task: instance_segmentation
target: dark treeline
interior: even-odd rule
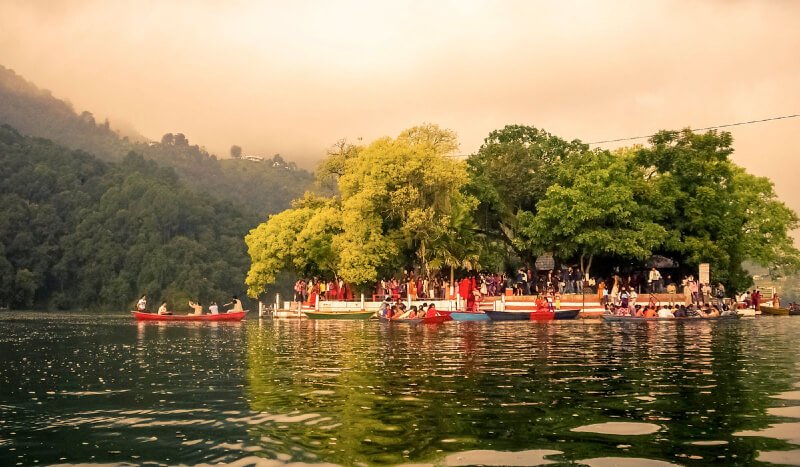
[[[191,298],[207,303],[242,291],[244,276],[249,263],[242,238],[259,218],[253,213],[244,213],[232,203],[204,196],[184,186],[172,168],[164,168],[132,152],[118,163],[104,162],[85,152],[67,149],[48,140],[23,136],[11,127],[5,125],[0,128],[0,306],[60,309],[87,308],[127,309],[139,294],[148,293],[153,301],[164,299],[180,308]]]
[[[81,149],[105,161],[120,162],[132,151],[163,166],[173,168],[185,185],[197,191],[209,193],[218,198],[232,201],[262,217],[282,211],[289,206],[291,200],[300,196],[313,182],[312,174],[279,157],[260,162],[238,159],[219,159],[198,145],[192,144],[183,133],[167,133],[158,142],[147,142],[145,138],[130,131],[127,136],[118,133],[107,120],[98,123],[90,112],[76,112],[70,104],[52,96],[49,91],[40,89],[10,70],[0,66],[0,124],[9,124],[23,134],[46,138],[73,149]]]

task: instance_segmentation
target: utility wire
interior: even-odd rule
[[[692,131],[702,131],[723,128],[759,123],[770,121],[800,117],[800,114],[792,114],[794,115],[789,115],[773,117],[763,119],[740,122],[706,127],[704,128],[692,128]],[[605,140],[586,143],[590,145],[635,140],[649,138],[656,135],[652,134],[651,135]]]

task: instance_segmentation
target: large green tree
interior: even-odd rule
[[[588,150],[588,146],[577,140],[567,141],[535,127],[518,125],[510,125],[489,134],[478,152],[467,159],[469,177],[469,191],[480,201],[475,218],[481,232],[487,241],[501,245],[527,262],[531,263],[536,252],[529,248],[525,241],[518,241],[520,216],[536,215],[538,202],[543,199],[548,189],[555,182],[560,165],[572,157]]]
[[[799,254],[787,233],[798,226],[797,215],[776,198],[771,181],[750,175],[730,160],[733,140],[730,133],[711,131],[701,134],[686,129],[681,131],[662,131],[651,138],[649,147],[640,148],[637,152],[637,161],[644,169],[650,182],[658,190],[661,204],[669,208],[660,222],[668,229],[668,237],[658,252],[676,259],[685,265],[693,267],[706,262],[711,264],[713,281],[721,281],[737,291],[751,286],[752,280],[741,265],[748,259],[764,266],[780,266],[786,273],[797,269]]]
[[[463,163],[451,157],[457,148],[457,140],[454,133],[434,125],[424,125],[405,130],[396,138],[381,138],[364,147],[343,146],[321,165],[323,179],[335,178],[339,195],[327,199],[307,196],[292,209],[274,216],[251,232],[246,239],[253,263],[247,280],[250,295],[255,296],[276,279],[280,271],[291,269],[337,276],[352,284],[361,285],[376,281],[382,275],[392,275],[398,270],[418,267],[425,271],[432,265],[451,264],[475,256],[469,248],[460,247],[473,229],[472,214],[477,200],[461,192],[468,178]]]
[[[579,258],[582,271],[588,274],[596,254],[619,259],[645,260],[666,238],[667,232],[654,217],[654,205],[658,203],[657,194],[645,179],[643,169],[637,165],[632,151],[618,151],[614,154],[604,150],[597,150],[572,156],[557,168],[554,181],[536,207],[536,212],[523,211],[518,216],[520,234],[518,240],[526,248],[534,252],[550,251],[563,261]]]

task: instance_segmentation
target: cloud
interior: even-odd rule
[[[232,143],[241,145],[246,153],[268,155],[279,153],[310,168],[324,153],[326,147],[342,137],[372,139],[424,122],[434,122],[459,132],[463,153],[475,152],[488,132],[510,123],[534,124],[564,137],[593,141],[646,134],[665,128],[698,127],[800,112],[800,81],[799,2],[562,1],[554,2],[452,0],[447,2],[400,1],[386,2],[336,1],[263,2],[259,1],[130,2],[66,1],[40,2],[7,1],[0,4],[0,54],[6,66],[95,115],[121,117],[155,140],[166,132],[182,131],[192,140],[223,156]],[[775,167],[797,167],[798,144],[795,139],[800,119],[731,129],[737,141],[735,160],[756,174],[771,176],[779,194],[796,210],[800,210],[800,191],[794,185],[790,171]]]

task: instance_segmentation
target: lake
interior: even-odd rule
[[[800,464],[800,360],[797,355],[800,317],[763,317],[731,321],[675,323],[529,322],[479,322],[436,325],[385,324],[372,321],[249,320],[239,323],[137,323],[126,314],[1,312],[0,321],[0,465],[65,464],[177,464],[230,463],[238,465],[328,464],[347,465],[538,465],[553,463],[595,465]]]

